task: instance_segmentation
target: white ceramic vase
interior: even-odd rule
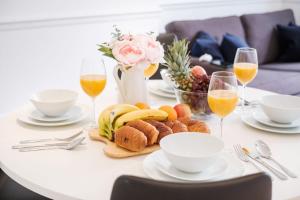
[[[123,69],[120,65],[116,65],[114,69],[113,74],[117,84],[121,97],[121,102],[119,103],[125,103],[134,104],[138,102],[143,102],[147,103],[148,102],[147,95],[147,89],[146,80],[144,74],[144,69],[140,67],[135,67],[135,66],[128,69]],[[121,76],[119,76],[119,72],[121,72]]]

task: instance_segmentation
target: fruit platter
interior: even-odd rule
[[[210,76],[208,76],[204,68],[200,66],[196,66],[190,67],[191,64],[188,47],[189,43],[185,40],[173,41],[172,45],[169,45],[167,51],[165,55],[165,59],[166,63],[163,64],[167,67],[167,72],[165,73],[166,79],[170,80],[173,86],[176,95],[177,101],[185,104],[189,105],[194,116],[203,117],[208,116],[211,112],[207,100],[207,94],[210,81]]]
[[[152,108],[148,105],[144,103],[137,103],[136,105],[126,104],[118,104],[112,105],[104,109],[100,114],[98,119],[99,129],[90,132],[90,138],[93,140],[97,140],[106,143],[106,147],[103,149],[105,154],[110,157],[121,158],[145,154],[150,153],[160,148],[159,145],[161,139],[170,134],[175,134],[181,132],[197,132],[200,134],[206,134],[210,133],[210,129],[205,122],[191,118],[192,113],[190,107],[185,104],[178,104],[174,106],[167,105],[163,105],[158,108]]]

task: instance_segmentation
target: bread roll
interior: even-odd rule
[[[183,123],[187,126],[190,126],[198,122],[198,120],[191,119],[190,117],[181,117],[183,118],[178,118],[178,122],[179,121]]]
[[[144,133],[147,138],[147,143],[148,145],[152,145],[156,143],[158,138],[159,133],[157,129],[155,127],[148,123],[142,120],[134,120],[136,121],[131,121],[126,124],[126,125],[134,128]]]
[[[124,126],[120,128],[115,132],[115,142],[117,145],[122,147],[128,150],[138,152],[138,151],[142,151],[146,147],[147,143],[147,139],[145,135],[140,131],[134,128],[128,126]]]
[[[188,130],[187,126],[183,123],[177,120],[173,120],[175,121],[166,121],[165,124],[166,125],[172,129],[173,133],[184,132],[188,132]]]
[[[210,130],[206,123],[202,121],[198,120],[194,120],[188,117],[184,118],[179,118],[178,120],[185,124],[188,128],[188,131],[193,132],[210,133]]]
[[[158,139],[157,138],[157,143],[159,143],[162,138],[168,135],[173,133],[172,129],[163,123],[155,120],[146,120],[146,122],[154,126],[159,132]]]

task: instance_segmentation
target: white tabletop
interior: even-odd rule
[[[105,144],[87,139],[85,146],[80,146],[72,151],[60,150],[42,151],[22,153],[11,149],[11,146],[18,143],[22,139],[32,139],[53,136],[65,137],[72,134],[82,127],[84,123],[64,127],[50,128],[34,127],[16,122],[18,110],[5,116],[0,119],[0,167],[13,179],[24,186],[42,195],[55,199],[68,200],[66,199],[108,200],[110,197],[112,186],[116,178],[123,174],[127,174],[146,177],[142,167],[142,162],[145,156],[141,156],[123,159],[113,159],[104,155],[102,149]],[[232,148],[233,144],[239,143],[249,147],[258,139],[262,139],[270,145],[274,153],[275,157],[300,176],[300,161],[299,157],[300,147],[300,135],[288,135],[276,134],[260,131],[252,128],[242,123],[238,115],[234,113],[224,119],[224,140],[227,148]],[[273,199],[283,199],[294,198],[300,195],[300,179],[290,179],[286,181],[280,181],[274,177],[273,186]],[[98,99],[97,103],[98,111],[110,104],[117,102],[117,91],[112,88],[109,92],[107,91]],[[264,91],[248,88],[247,91],[248,99],[253,100],[269,93]],[[150,102],[155,105],[162,104],[174,104],[175,100],[164,99],[150,95]],[[219,129],[217,120],[214,118],[208,122],[213,132],[216,133]],[[255,172],[255,169],[250,165],[244,164],[247,174]]]

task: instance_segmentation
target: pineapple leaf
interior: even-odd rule
[[[168,46],[167,51],[165,54],[164,60],[165,60],[164,66],[166,66],[167,67],[170,74],[171,80],[173,80],[178,87],[178,88],[182,89],[187,90],[190,88],[192,80],[191,81],[190,74],[190,60],[188,46],[189,42],[188,41],[184,39],[185,40],[174,40],[172,44]]]

